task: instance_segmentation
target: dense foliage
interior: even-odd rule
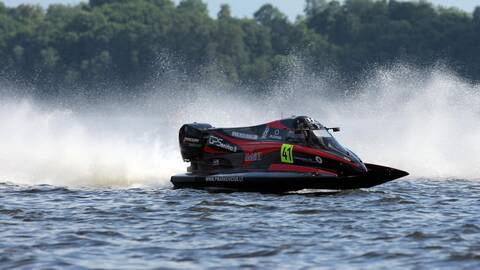
[[[259,8],[252,18],[232,18],[229,6],[223,5],[216,19],[209,16],[206,4],[199,0],[183,0],[176,6],[172,0],[90,0],[88,4],[83,3],[75,6],[51,5],[45,10],[38,6],[23,5],[11,9],[0,2],[0,71],[3,78],[18,80],[49,91],[74,86],[95,86],[115,83],[130,89],[162,74],[161,61],[165,55],[171,56],[187,74],[195,75],[213,67],[232,82],[259,85],[270,80],[282,72],[291,55],[303,57],[313,72],[334,68],[343,74],[353,78],[372,65],[382,65],[401,60],[426,67],[439,61],[447,64],[464,77],[474,80],[480,80],[480,7],[472,14],[449,8],[438,8],[425,1],[415,2],[404,2],[392,0],[347,0],[343,2],[322,0],[307,0],[304,15],[292,22],[274,6],[267,4]]]

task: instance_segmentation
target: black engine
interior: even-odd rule
[[[186,124],[181,127],[179,133],[179,140],[182,158],[186,161],[190,161],[196,157],[198,157],[201,152],[203,146],[205,145],[207,135],[208,134],[204,131],[213,128],[210,124],[200,123],[195,123],[191,124]]]

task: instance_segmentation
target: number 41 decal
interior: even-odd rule
[[[293,163],[293,149],[294,145],[288,144],[282,144],[281,149],[280,156],[281,154],[281,162],[286,163]]]

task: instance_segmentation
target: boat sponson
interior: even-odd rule
[[[246,191],[269,192],[277,193],[307,189],[347,190],[351,189],[368,188],[382,184],[408,175],[408,173],[403,171],[383,166],[372,164],[365,164],[368,170],[367,173],[351,176],[339,177],[328,175],[314,175],[305,173],[291,172],[252,172],[230,173],[206,175],[184,174],[172,176],[171,181],[175,188],[223,188],[233,190]]]

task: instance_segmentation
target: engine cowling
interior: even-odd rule
[[[188,162],[194,159],[200,155],[202,149],[206,142],[206,138],[208,137],[207,129],[213,128],[210,124],[204,123],[194,123],[192,124],[186,124],[181,127],[179,131],[179,141],[181,152],[182,157],[184,161]]]

